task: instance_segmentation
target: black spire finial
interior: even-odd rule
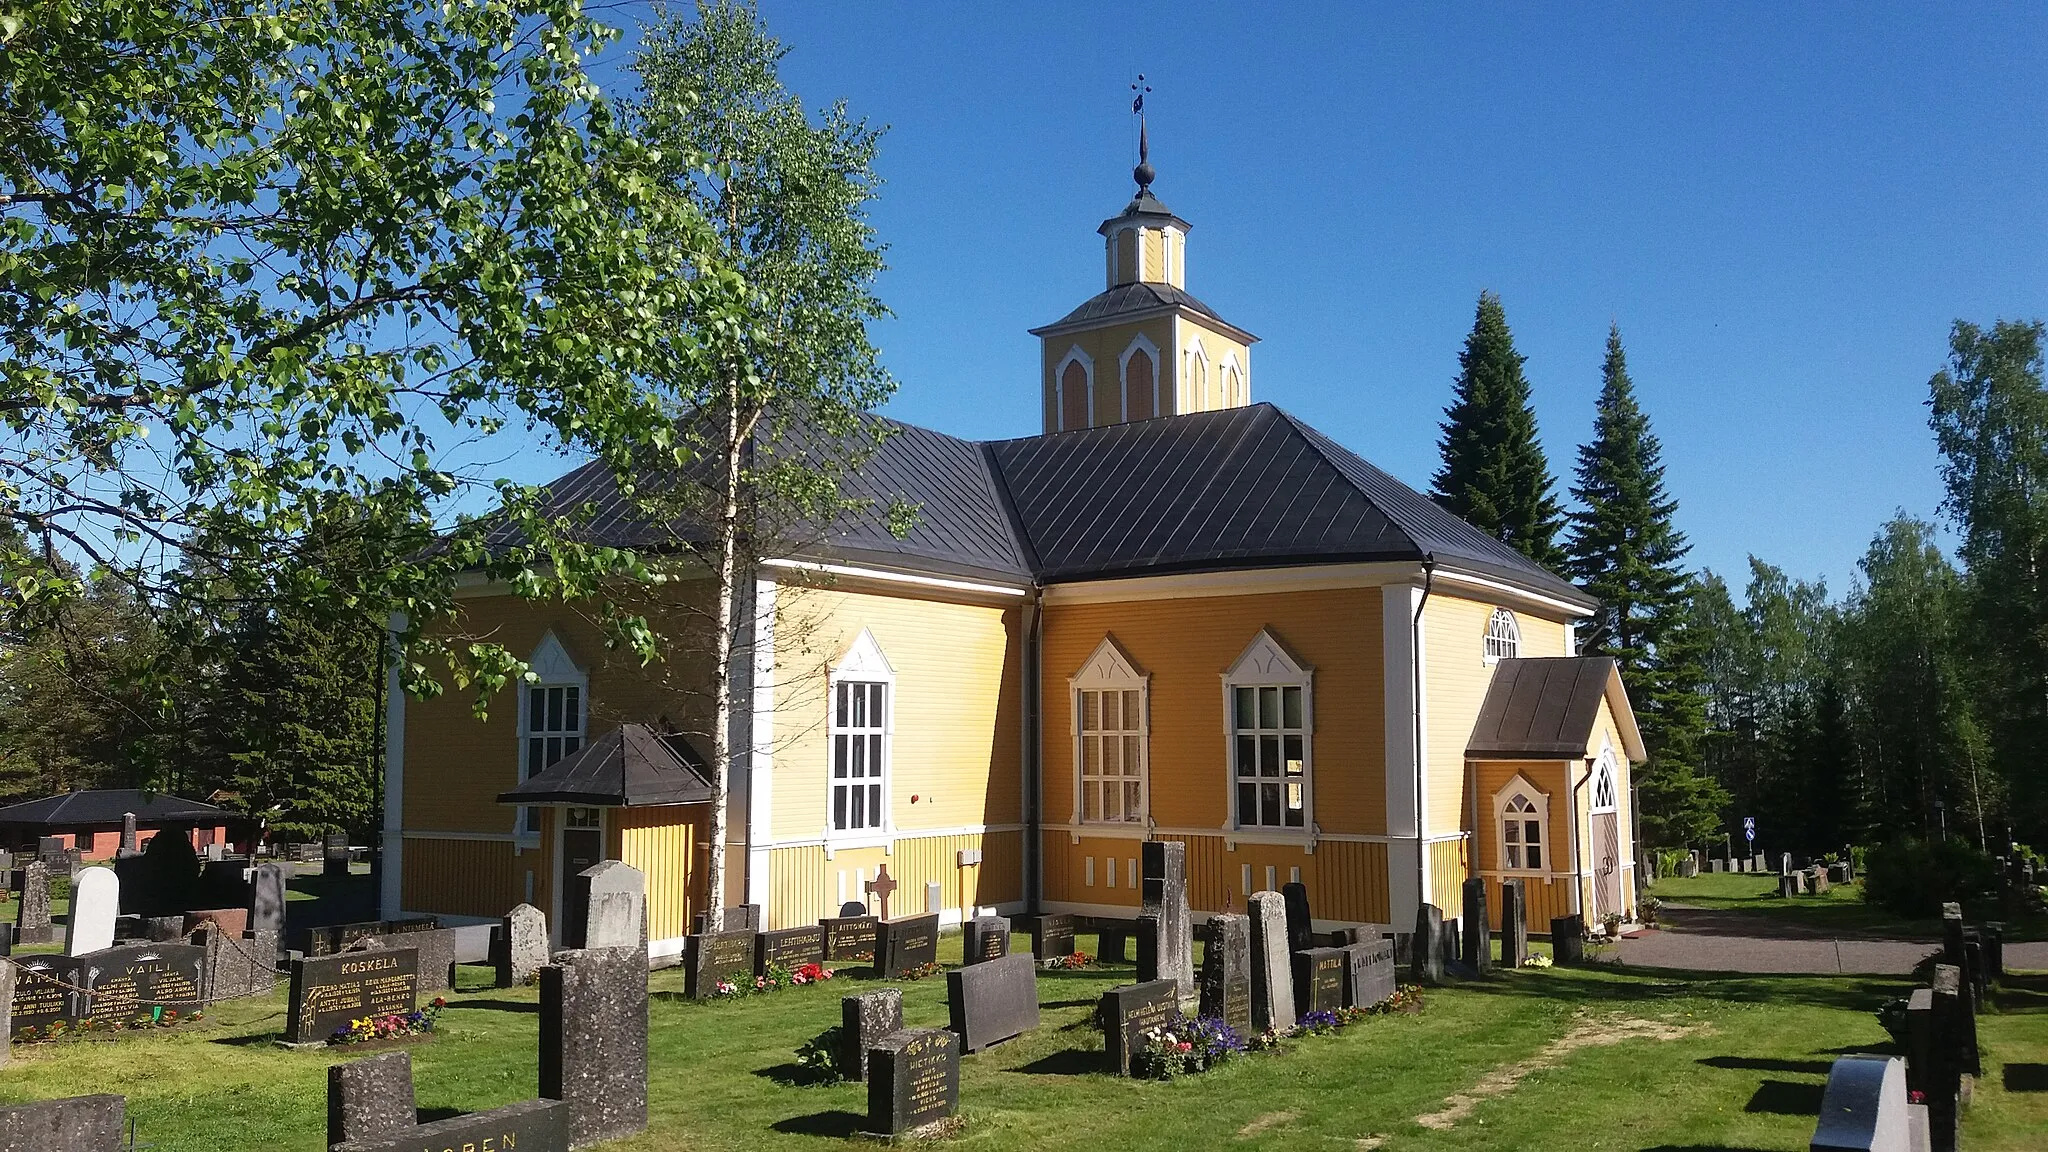
[[[1132,104],[1132,113],[1140,117],[1139,162],[1133,170],[1133,177],[1138,186],[1140,195],[1148,192],[1150,185],[1156,177],[1156,170],[1149,163],[1147,134],[1144,113],[1145,96],[1153,89],[1145,83],[1145,76],[1140,73],[1131,87],[1135,94]]]

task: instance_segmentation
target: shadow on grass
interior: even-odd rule
[[[1050,1075],[1073,1076],[1102,1073],[1106,1072],[1104,1055],[1100,1050],[1066,1049],[1049,1054],[1030,1063],[1017,1067],[1013,1071],[1034,1075]]]
[[[2048,1092],[2048,1064],[2032,1063],[2007,1063],[2002,1068],[2002,1084],[2005,1091],[2033,1093]]]
[[[1517,996],[1609,1007],[1696,998],[1731,1002],[1781,1005],[1791,1003],[1873,1013],[1885,1001],[1905,994],[1911,982],[1905,977],[1724,973],[1601,965],[1562,969],[1563,978],[1530,970],[1513,973],[1499,972],[1489,979],[1453,983],[1454,988],[1483,995]],[[1602,979],[1607,973],[1624,979]]]
[[[1662,1145],[1647,1149],[1644,1152],[1766,1152],[1756,1148],[1719,1145],[1689,1145],[1685,1146],[1669,1145]]]
[[[273,1033],[251,1035],[210,1038],[209,1043],[238,1047],[253,1047],[268,1046],[281,1039],[283,1034]]]
[[[540,1005],[536,1002],[515,1001],[495,999],[453,1001],[448,1007],[455,1009],[476,1009],[526,1014],[538,1014]]]
[[[785,1062],[775,1065],[754,1070],[753,1075],[787,1087],[807,1087],[821,1082],[819,1073],[795,1062]]]
[[[1696,1063],[1722,1069],[1741,1069],[1792,1073],[1827,1074],[1833,1066],[1831,1061],[1811,1060],[1806,1061],[1732,1056],[1716,1056],[1699,1059]]]
[[[442,1120],[455,1118],[466,1114],[462,1110],[450,1107],[441,1106],[436,1107],[416,1109],[416,1124],[424,1124]]]
[[[1805,1116],[1819,1116],[1825,1089],[1823,1084],[1770,1080],[1763,1080],[1745,1107],[1745,1112]]]
[[[843,1110],[832,1110],[823,1112],[789,1118],[776,1122],[770,1126],[772,1130],[783,1133],[841,1138],[847,1138],[859,1131],[866,1122],[864,1115]]]
[[[2002,980],[1998,990],[1994,993],[1995,1001],[2001,1014],[2035,1014],[2048,1012],[2048,976],[2038,975],[2021,976],[2008,974]]]

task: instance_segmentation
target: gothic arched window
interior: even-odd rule
[[[1519,626],[1513,613],[1505,608],[1495,608],[1490,618],[1485,636],[1484,655],[1487,661],[1518,657],[1520,639]]]

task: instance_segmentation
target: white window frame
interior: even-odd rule
[[[1518,620],[1512,611],[1504,607],[1495,607],[1489,617],[1483,643],[1483,658],[1485,664],[1492,665],[1505,658],[1518,658],[1521,639]]]
[[[1262,629],[1235,662],[1222,675],[1223,728],[1225,745],[1226,831],[1311,838],[1317,834],[1314,813],[1314,736],[1315,732],[1313,668],[1297,659],[1269,630]],[[1299,728],[1284,724],[1284,692],[1280,697],[1281,725],[1275,728],[1254,728],[1260,734],[1270,733],[1280,740],[1280,754],[1284,760],[1286,735],[1298,734],[1302,742],[1302,766],[1300,786],[1300,825],[1281,824],[1247,823],[1241,817],[1239,795],[1237,689],[1300,689],[1301,713]],[[1292,807],[1283,788],[1282,813]],[[1276,779],[1284,784],[1287,778],[1284,774]]]
[[[1611,746],[1604,746],[1595,766],[1593,781],[1590,792],[1590,813],[1618,811],[1618,787],[1615,776],[1615,756]]]
[[[1094,360],[1076,343],[1068,351],[1057,364],[1053,374],[1053,387],[1055,407],[1053,427],[1055,431],[1069,430],[1065,424],[1064,394],[1066,369],[1070,364],[1079,363],[1084,369],[1088,419],[1090,427],[1095,424],[1094,406]]]
[[[1177,413],[1201,411],[1206,400],[1206,388],[1211,367],[1206,349],[1198,337],[1190,340],[1184,352],[1185,369],[1184,378],[1176,389]]]
[[[1149,787],[1149,674],[1140,669],[1112,636],[1106,635],[1077,673],[1070,678],[1070,729],[1074,764],[1073,822],[1113,827],[1139,824],[1151,826]],[[1116,730],[1123,748],[1131,737],[1136,739],[1138,798],[1136,813],[1116,820],[1086,817],[1088,789],[1102,787],[1111,779],[1128,784],[1133,774],[1127,771],[1114,779],[1098,774],[1091,779],[1086,773],[1086,743],[1091,734],[1083,726],[1086,693],[1137,693],[1138,726],[1133,730],[1126,725]]]
[[[1555,845],[1550,842],[1549,796],[1518,773],[1494,795],[1494,811],[1499,870],[1504,873],[1526,875],[1549,875]],[[1537,845],[1544,858],[1537,864],[1530,867],[1524,854],[1518,863],[1510,864],[1510,848],[1520,853],[1527,851],[1526,824],[1534,822],[1540,831]],[[1511,842],[1508,837],[1510,818],[1517,823],[1517,837]],[[1513,808],[1517,802],[1528,804],[1528,809]]]
[[[519,784],[552,764],[532,765],[529,755],[529,740],[536,737],[574,739],[576,747],[562,753],[568,756],[588,743],[590,706],[589,675],[574,660],[551,630],[545,633],[528,659],[529,677],[519,684],[516,763],[515,774]],[[574,728],[534,730],[535,719],[531,714],[531,694],[537,690],[544,692],[571,688],[578,689],[577,723]],[[513,831],[515,842],[522,847],[539,847],[541,834],[538,808],[523,804],[515,809]]]
[[[1221,373],[1220,388],[1223,408],[1246,406],[1248,402],[1245,380],[1246,374],[1239,364],[1236,350],[1232,349],[1225,357],[1218,369]]]
[[[826,695],[827,725],[824,773],[825,792],[824,837],[829,847],[836,849],[892,844],[893,838],[894,731],[897,702],[897,676],[872,633],[864,628],[851,644],[845,656],[828,674]],[[855,734],[838,724],[838,697],[840,684],[879,684],[883,686],[881,797],[881,822],[876,826],[842,830],[835,827],[834,792],[839,786],[835,775],[836,737]],[[860,735],[874,735],[871,724],[857,730]]]
[[[1145,352],[1152,366],[1152,413],[1155,418],[1159,415],[1160,380],[1164,370],[1160,350],[1143,332],[1136,334],[1119,356],[1119,396],[1122,410],[1119,414],[1119,422],[1129,422],[1131,409],[1129,398],[1130,383],[1127,364],[1134,354],[1141,351]]]

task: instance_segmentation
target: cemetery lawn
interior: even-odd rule
[[[1891,1050],[1872,1012],[1907,983],[1860,977],[1757,977],[1598,969],[1523,970],[1428,993],[1421,1014],[1378,1017],[1334,1035],[1291,1041],[1282,1053],[1248,1055],[1205,1075],[1166,1083],[1123,1081],[1098,1072],[1102,1044],[1090,1014],[1101,991],[1133,978],[1130,967],[1041,975],[1041,1029],[962,1061],[963,1132],[946,1147],[1188,1149],[1224,1147],[1419,1150],[1537,1148],[1714,1150],[1807,1148],[1830,1062],[1838,1052]],[[110,1041],[16,1047],[16,1062],[0,1071],[0,1101],[100,1092],[126,1093],[139,1138],[161,1152],[269,1149],[310,1152],[323,1146],[325,1067],[347,1050],[289,1053],[270,1044],[283,1022],[283,989],[219,1007],[204,1024]],[[735,1003],[683,1003],[680,969],[653,974],[651,1131],[605,1147],[620,1152],[841,1148],[865,1111],[865,1086],[801,1087],[788,1083],[798,1045],[839,1020],[839,995],[876,985],[850,977]],[[537,991],[485,989],[486,969],[465,967],[437,1039],[413,1048],[420,1106],[427,1119],[530,1098],[536,1089]],[[1981,1019],[1986,1070],[1963,1135],[1972,1152],[2035,1147],[2048,1124],[2048,977],[2021,977]],[[910,1026],[945,1025],[945,979],[902,984]],[[958,960],[959,936],[942,940],[941,959]]]
[[[1943,930],[1939,919],[1915,920],[1901,917],[1880,906],[1864,902],[1861,882],[1831,886],[1826,893],[1788,898],[1779,896],[1776,873],[1704,873],[1692,878],[1666,877],[1651,887],[1651,894],[1666,902],[1716,910],[1750,913],[1815,930],[1882,937],[1939,940]],[[2039,916],[2008,921],[1994,905],[1965,905],[1966,919],[1971,923],[2005,919],[2007,941],[2048,939],[2048,925]]]

